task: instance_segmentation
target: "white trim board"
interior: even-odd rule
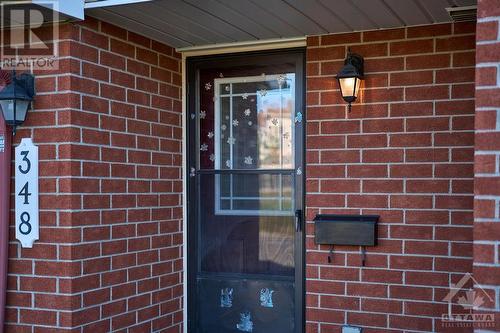
[[[183,57],[199,56],[208,55],[213,55],[231,53],[256,51],[282,49],[286,48],[305,47],[306,45],[306,36],[302,37],[289,38],[269,39],[265,40],[227,43],[213,44],[209,45],[185,47],[176,49],[177,52],[182,53]]]
[[[126,5],[144,2],[148,2],[153,0],[97,0],[99,1],[86,2],[84,7],[85,9],[98,8],[107,7],[111,6]]]

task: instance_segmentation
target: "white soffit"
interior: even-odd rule
[[[218,44],[259,41],[269,39],[290,38],[321,34],[380,29],[447,22],[452,21],[446,10],[447,7],[476,5],[478,0],[92,0],[86,2],[86,14],[152,38],[178,48]]]
[[[63,18],[71,19],[84,20],[84,0],[56,0],[56,8],[53,7],[53,1],[41,0],[32,0],[32,3],[46,8],[58,10],[59,14],[63,16]]]

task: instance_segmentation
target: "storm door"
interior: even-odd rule
[[[188,125],[187,141],[188,149],[188,244],[188,331],[203,333],[247,332],[278,333],[303,332],[303,234],[302,230],[303,200],[303,71],[304,55],[302,50],[269,54],[226,56],[188,60],[188,109],[186,121]]]

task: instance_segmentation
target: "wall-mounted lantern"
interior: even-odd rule
[[[344,65],[337,75],[336,77],[339,83],[340,88],[343,99],[349,104],[349,111],[351,111],[351,105],[356,99],[358,95],[361,81],[364,75],[364,62],[363,57],[357,54],[353,53],[349,50],[346,58],[344,62]]]
[[[5,122],[13,128],[13,134],[15,135],[16,131],[16,127],[24,123],[28,111],[35,94],[34,76],[26,73],[17,76],[14,70],[10,76],[7,72],[2,72],[2,80],[5,85],[1,91],[0,89],[0,106]]]

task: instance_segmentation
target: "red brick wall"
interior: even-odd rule
[[[181,80],[179,55],[170,47],[102,22],[87,18],[84,24],[68,24],[61,27],[60,70],[51,72],[36,72],[37,95],[33,112],[29,113],[27,123],[19,129],[16,142],[31,135],[40,148],[40,239],[32,249],[21,249],[14,237],[14,229],[11,225],[7,323],[7,332],[106,332],[112,331],[147,332],[153,331],[180,332],[182,317],[182,257],[181,104]]]
[[[447,311],[447,303],[443,301],[451,281],[455,283],[466,273],[472,271],[472,256],[474,123],[475,23],[461,23],[310,37],[307,42],[307,220],[307,332],[337,332],[343,323],[368,327],[364,332],[441,331],[440,316]],[[312,220],[317,212],[324,213],[376,214],[381,216],[378,247],[368,248],[366,266],[360,269],[361,259],[359,247],[336,246],[332,264],[327,261],[329,246],[319,246],[314,243],[314,227]],[[341,67],[348,47],[365,57],[366,80],[358,102],[353,104],[351,114],[341,99],[334,76]]]
[[[474,276],[478,283],[487,291],[491,298],[476,312],[494,313],[496,321],[496,331],[500,331],[500,216],[499,212],[500,190],[500,75],[500,0],[479,0],[478,5],[477,46],[476,95],[475,173],[474,238]]]

